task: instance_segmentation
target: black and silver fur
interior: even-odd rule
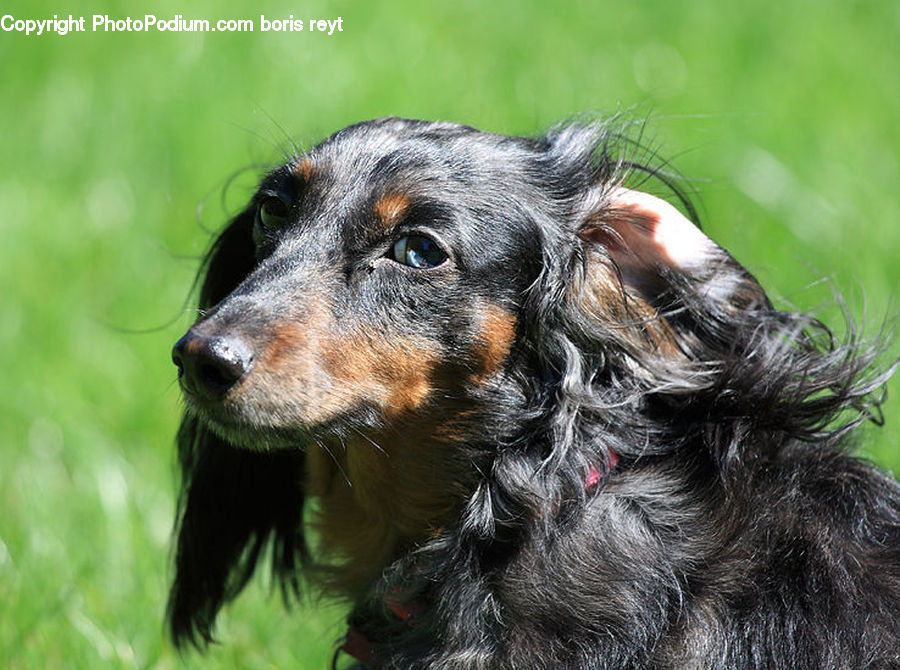
[[[199,321],[188,335],[215,365],[237,363],[236,379],[190,378],[192,361],[178,360],[188,406],[178,439],[183,481],[177,521],[176,571],[167,614],[177,644],[211,642],[216,613],[242,590],[271,542],[272,569],[288,600],[345,568],[346,557],[312,553],[303,521],[310,516],[308,450],[326,448],[342,465],[349,435],[366,433],[391,455],[388,434],[441,419],[435,408],[458,408],[445,449],[453,449],[454,505],[420,537],[388,548],[370,583],[336,592],[351,602],[350,626],[369,642],[373,667],[430,669],[671,668],[900,668],[900,489],[895,481],[850,453],[858,423],[878,418],[886,368],[853,331],[841,342],[813,316],[774,308],[756,280],[724,251],[710,245],[687,267],[657,253],[632,249],[631,216],[614,202],[618,187],[674,191],[664,172],[629,160],[615,123],[572,123],[536,140],[495,135],[453,124],[384,119],[348,127],[266,177],[260,193],[287,193],[287,220],[275,231],[260,228],[260,195],[220,235],[202,268]],[[423,339],[440,357],[441,377],[425,400],[395,424],[374,400],[349,403],[321,422],[304,419],[309,410],[272,409],[277,394],[263,365],[274,320],[311,319],[306,301],[313,291],[324,308],[322,333],[370,319],[381,336]],[[384,264],[380,253],[394,241],[371,232],[372,204],[382,193],[406,193],[450,252],[450,266],[428,275]],[[467,347],[487,303],[514,317],[514,340],[491,378],[456,383],[472,365]],[[390,602],[416,603],[414,619],[398,617]],[[675,190],[676,200],[694,219],[692,208]],[[301,160],[314,176],[296,177]],[[592,471],[601,475],[596,486],[584,483]]]

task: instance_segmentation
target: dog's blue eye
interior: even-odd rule
[[[406,235],[398,240],[392,247],[392,257],[395,261],[414,268],[421,269],[433,268],[442,264],[447,260],[448,256],[437,244],[434,240],[422,235]]]
[[[260,202],[257,212],[257,218],[260,224],[265,228],[269,230],[276,230],[282,227],[286,224],[288,217],[288,205],[279,197],[272,196],[266,198]]]

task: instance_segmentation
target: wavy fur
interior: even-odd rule
[[[257,408],[251,422],[223,427],[213,411],[191,401],[178,437],[182,482],[177,521],[176,573],[167,613],[176,644],[211,642],[216,612],[244,588],[270,542],[274,571],[288,601],[300,592],[301,574],[352,602],[352,631],[366,639],[371,663],[380,668],[900,668],[900,493],[897,483],[847,453],[857,424],[877,417],[888,370],[876,366],[881,346],[864,344],[852,326],[843,342],[813,316],[775,309],[754,277],[712,242],[688,270],[663,254],[648,259],[633,231],[655,226],[657,217],[620,201],[623,185],[671,182],[665,172],[629,159],[616,122],[567,124],[536,140],[491,135],[460,126],[388,119],[349,127],[272,175],[262,192],[277,191],[285,173],[304,182],[289,211],[300,222],[359,216],[387,183],[442,206],[446,236],[472,246],[490,232],[485,261],[460,253],[452,275],[430,275],[439,297],[417,284],[416,304],[428,303],[427,315],[395,327],[408,341],[414,324],[442,355],[428,400],[400,419],[390,418],[392,406],[350,405],[325,422],[298,421],[294,431]],[[330,281],[328,319],[339,319],[341,282],[313,274],[323,240],[298,224],[269,239],[259,226],[259,197],[222,232],[203,265],[199,322],[192,331],[208,338],[237,337],[255,351],[255,367],[236,386],[272,394],[264,364],[276,335],[257,341],[250,332],[267,329],[289,300],[312,302],[310,285]],[[404,467],[441,468],[444,492],[396,489],[422,511],[427,532],[407,534],[388,518],[361,570],[346,537],[329,547],[328,509],[315,518],[326,540],[323,555],[313,558],[304,537],[306,496],[319,496],[309,449],[329,451],[353,497],[368,489],[352,470],[351,436],[366,433],[395,465],[400,433],[437,426],[421,443],[443,445]],[[475,379],[467,343],[476,324],[497,313],[515,315],[515,336],[499,367]],[[446,309],[448,334],[422,322]],[[413,622],[397,616],[396,602],[416,605]],[[330,239],[356,240],[346,222]],[[327,209],[336,191],[344,194],[344,210]],[[355,251],[346,250],[346,277],[352,276]],[[288,291],[278,288],[286,275],[298,278]],[[584,484],[591,472],[603,475],[597,486]],[[355,312],[382,314],[368,302]],[[292,260],[278,254],[293,243]],[[378,326],[391,336],[394,321]]]

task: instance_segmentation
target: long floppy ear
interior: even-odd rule
[[[623,454],[661,451],[690,435],[701,435],[723,467],[747,449],[772,452],[790,439],[819,442],[838,439],[864,419],[879,421],[883,385],[893,369],[880,370],[874,362],[886,347],[880,336],[871,343],[862,342],[849,318],[849,332],[842,343],[813,315],[775,309],[754,277],[671,204],[655,196],[614,185],[596,188],[584,200],[576,233],[582,242],[583,273],[569,299],[586,325],[581,329],[593,342],[612,343],[629,356],[625,378],[641,377],[638,395],[650,392],[656,407],[665,406],[655,432],[640,433],[646,417],[633,423],[625,412],[606,422],[602,439]],[[593,386],[593,370],[589,369],[587,387],[581,397],[607,390],[613,399],[599,404],[606,413],[609,407],[631,407],[615,395],[616,383]]]
[[[233,446],[207,429],[196,417],[185,414],[177,438],[182,481],[176,523],[175,578],[170,591],[167,612],[172,637],[178,648],[189,642],[200,648],[213,640],[212,630],[219,608],[239,594],[250,578],[270,538],[273,543],[272,568],[286,601],[299,590],[298,569],[308,554],[301,527],[304,500],[302,453],[291,451],[258,453]],[[200,309],[209,309],[231,292],[251,271],[254,265],[252,230],[254,211],[250,208],[234,219],[216,240],[201,269]]]
[[[608,317],[622,317],[621,313],[609,314],[610,304],[624,304],[619,300],[608,299],[610,292],[625,293],[625,306],[631,318],[645,319],[642,326],[660,350],[671,344],[683,351],[693,348],[698,337],[706,345],[727,345],[729,335],[723,325],[734,321],[737,314],[771,307],[768,297],[752,275],[670,203],[656,196],[618,186],[594,188],[585,199],[579,216],[578,235],[586,245],[588,309],[599,310]],[[666,321],[653,324],[649,320],[661,315]]]
[[[253,270],[255,263],[253,232],[256,210],[255,206],[250,206],[233,219],[219,235],[208,252],[199,272],[203,278],[200,291],[199,306],[200,310],[207,310],[221,301],[237,287]]]

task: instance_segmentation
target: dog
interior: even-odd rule
[[[892,366],[878,363],[883,345],[865,343],[852,325],[842,340],[811,315],[776,309],[754,276],[700,230],[691,201],[666,170],[640,159],[617,121],[571,121],[536,139],[497,135],[454,124],[388,118],[352,125],[265,176],[248,206],[222,230],[201,267],[198,320],[172,350],[187,410],[177,437],[183,481],[176,521],[175,573],[166,614],[176,645],[207,646],[220,608],[238,595],[265,558],[289,603],[310,585],[352,606],[338,661],[368,668],[487,669],[630,668],[900,668],[900,488],[891,478],[850,454],[856,425],[880,418],[881,393]]]

